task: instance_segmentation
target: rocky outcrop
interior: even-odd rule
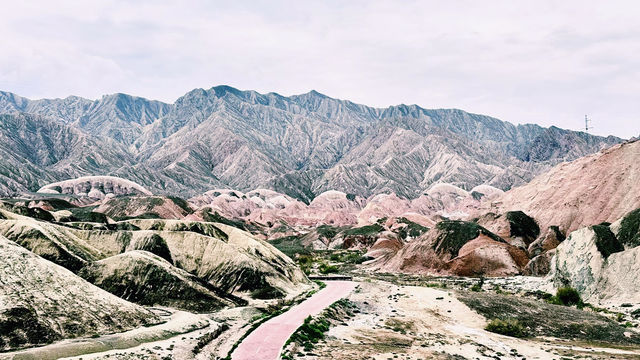
[[[1,235],[48,260],[75,272],[85,265],[87,261],[92,261],[97,260],[103,256],[102,253],[77,236],[73,229],[68,228],[38,221],[28,218],[21,218],[18,220],[6,220],[0,221],[0,235]]]
[[[158,317],[141,307],[128,302],[94,286],[67,270],[34,254],[4,237],[0,236],[0,278],[2,282],[0,291],[0,350],[9,350],[27,346],[42,345],[61,339],[124,331],[140,326],[154,324],[160,321]]]
[[[528,250],[529,254],[532,258],[541,254],[552,250],[556,248],[559,244],[565,240],[565,236],[560,229],[556,226],[550,226],[547,230],[545,234],[541,236],[529,245]]]
[[[638,271],[637,264],[640,259],[640,247],[630,247],[626,249],[607,225],[596,225],[575,230],[556,248],[554,257],[551,263],[549,278],[555,286],[570,286],[578,290],[585,301],[618,305],[625,302],[640,302],[640,275]]]
[[[206,212],[216,212],[225,217],[239,219],[264,226],[269,238],[296,235],[296,231],[290,232],[291,228],[311,228],[323,225],[338,227],[365,226],[375,224],[381,219],[405,219],[428,227],[434,225],[437,218],[445,218],[459,219],[467,216],[481,205],[481,200],[495,197],[503,191],[487,185],[479,187],[477,191],[469,192],[450,184],[439,183],[435,185],[426,193],[414,199],[407,199],[394,194],[378,194],[367,199],[337,191],[328,191],[321,194],[308,205],[282,194],[267,190],[257,190],[246,193],[232,190],[213,190],[189,200],[193,206],[200,209],[188,217],[189,220],[206,220]],[[488,194],[479,193],[480,189]]]
[[[294,262],[268,243],[257,239],[242,230],[224,224],[177,220],[137,219],[111,224],[107,228],[95,229],[78,226],[71,227],[41,221],[0,210],[8,219],[0,221],[0,235],[4,235],[37,254],[75,272],[101,260],[132,251],[141,250],[152,253],[178,268],[186,271],[228,293],[239,291],[258,290],[262,288],[275,288],[284,295],[296,294],[308,285],[308,280]]]

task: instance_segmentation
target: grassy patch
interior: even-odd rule
[[[311,253],[311,250],[302,245],[301,240],[301,236],[297,235],[291,235],[268,241],[268,242],[285,254],[291,258],[295,258],[296,254],[302,254],[307,255]]]
[[[624,250],[623,246],[618,240],[612,232],[608,226],[600,225],[595,225],[590,228],[595,232],[596,236],[596,246],[599,252],[606,258],[613,253],[619,252]]]
[[[316,228],[316,232],[318,233],[319,237],[327,239],[332,239],[340,232],[341,228],[332,226],[330,225],[321,225]]]
[[[526,237],[532,240],[537,238],[540,233],[540,229],[538,225],[533,218],[530,217],[521,211],[510,211],[505,214],[510,224],[511,231],[510,235],[516,237],[514,236],[519,236]]]
[[[329,265],[325,263],[321,263],[319,267],[319,272],[323,274],[328,274],[337,273],[339,272],[339,268],[337,266],[333,265]]]
[[[414,238],[418,237],[423,234],[427,232],[429,228],[421,225],[409,220],[404,217],[398,218],[398,222],[406,224],[406,226],[398,230],[398,234],[401,238],[405,239],[409,237]]]
[[[439,234],[432,246],[435,251],[440,254],[449,253],[453,257],[457,256],[460,249],[469,241],[483,234],[499,242],[505,242],[504,240],[478,224],[470,222],[455,220],[446,220],[438,223],[435,228],[439,230]]]
[[[365,226],[348,229],[343,231],[344,236],[353,236],[357,235],[364,236],[373,236],[378,234],[385,229],[384,227],[376,223],[376,224],[367,225]]]
[[[620,242],[624,245],[631,247],[635,247],[640,245],[640,209],[637,209],[627,214],[623,219],[622,218],[620,229],[617,235]]]
[[[494,319],[489,322],[485,328],[485,330],[496,333],[504,335],[513,337],[522,338],[527,337],[526,331],[523,325],[516,319],[508,319],[504,320],[498,319]]]

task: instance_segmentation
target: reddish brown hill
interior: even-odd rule
[[[584,226],[607,222],[613,222],[630,211],[640,207],[640,141],[631,141],[611,147],[598,153],[580,158],[574,161],[560,164],[549,171],[533,179],[529,184],[512,189],[494,200],[487,206],[492,212],[501,213],[512,210],[520,210],[533,217],[539,224],[542,230],[552,225],[558,225],[563,231],[570,232]]]

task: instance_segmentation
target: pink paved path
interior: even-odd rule
[[[293,307],[288,311],[267,321],[261,325],[248,336],[244,340],[236,349],[232,355],[232,360],[274,360],[279,359],[280,352],[285,343],[297,328],[301,325],[307,316],[319,314],[324,309],[336,301],[348,295],[355,288],[356,283],[349,281],[325,281],[327,286],[303,302]]]

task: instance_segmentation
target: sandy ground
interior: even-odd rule
[[[400,286],[375,280],[370,282],[361,282],[356,290],[348,298],[360,307],[360,312],[343,324],[330,329],[327,340],[317,345],[313,352],[305,354],[302,349],[294,349],[295,358],[322,359],[502,359],[559,359],[568,357],[588,359],[613,359],[640,358],[640,351],[613,349],[582,348],[575,346],[569,346],[566,342],[556,343],[551,338],[544,342],[532,340],[523,340],[491,333],[484,330],[486,320],[456,299],[450,291],[428,287]]]
[[[293,333],[303,322],[306,317],[316,315],[323,311],[328,306],[352,292],[356,285],[353,281],[326,281],[326,287],[318,292],[308,299],[301,303],[293,307],[285,313],[275,317],[262,324],[245,339],[232,354],[232,360],[275,360],[279,358],[280,352],[285,343]]]

